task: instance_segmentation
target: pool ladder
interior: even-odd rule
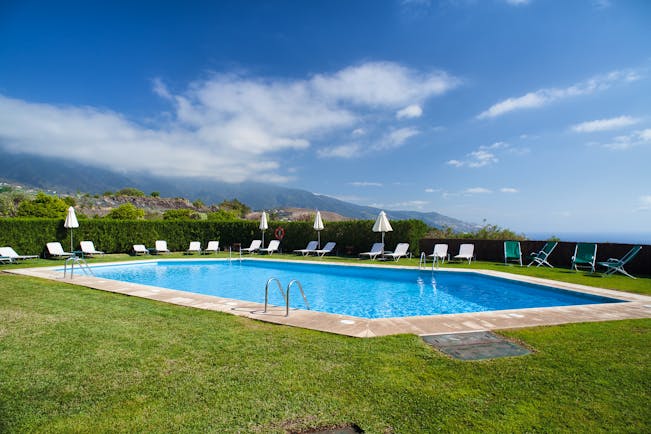
[[[85,259],[78,257],[80,256],[73,255],[65,260],[64,265],[64,279],[67,274],[68,263],[70,263],[70,278],[73,279],[74,269],[74,264],[78,264],[80,269],[87,275],[93,275],[92,271],[85,260]]]
[[[421,252],[420,258],[419,261],[419,270],[425,269],[426,267],[426,256],[425,252]],[[434,258],[432,264],[432,271],[434,271],[436,265],[436,269],[440,268],[439,267],[439,260],[437,256],[434,256]]]
[[[309,311],[310,307],[301,284],[298,280],[294,279],[289,282],[285,291],[283,291],[281,282],[278,278],[272,277],[267,280],[265,287],[265,297],[264,312],[267,313],[268,299],[268,293],[270,284],[275,281],[281,295],[285,301],[286,306],[286,310],[285,317],[289,316],[289,312],[290,290],[292,285],[296,284],[300,291],[306,306]]]
[[[229,246],[229,262],[232,262],[233,258],[232,257],[232,247]],[[239,251],[239,260],[241,263],[242,259],[242,254],[240,249]],[[236,259],[238,259],[237,257]]]

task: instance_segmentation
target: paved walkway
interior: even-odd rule
[[[651,318],[651,297],[642,295],[572,284],[538,278],[519,276],[491,270],[463,270],[455,269],[450,271],[472,272],[511,279],[619,299],[626,302],[614,303],[525,309],[384,319],[369,319],[297,309],[290,309],[289,317],[285,317],[285,307],[274,306],[265,313],[263,304],[136,284],[116,281],[76,274],[73,278],[63,278],[62,266],[5,270],[10,273],[43,278],[126,295],[150,299],[185,306],[228,313],[263,321],[356,337],[372,337],[408,333],[420,335],[429,335],[527,327],[569,323]]]

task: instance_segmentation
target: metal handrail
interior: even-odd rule
[[[268,300],[268,292],[269,286],[272,281],[275,281],[282,296],[286,303],[287,308],[287,312],[286,317],[288,314],[288,305],[289,307],[288,296],[287,298],[284,291],[283,291],[281,283],[279,279],[274,277],[272,277],[267,280],[265,287],[265,299],[264,310],[265,314],[267,312]]]
[[[426,264],[426,256],[425,252],[421,252],[420,258],[419,261],[419,270],[421,270]]]
[[[290,297],[289,297],[291,285],[292,286],[295,282],[298,286],[305,303],[308,310],[310,310],[310,307],[304,292],[301,282],[296,279],[292,279],[289,283],[287,287],[286,294],[287,295],[286,300],[287,303],[286,308],[286,316],[288,316],[289,312],[289,301]]]
[[[268,312],[267,311],[268,303],[268,296],[269,286],[271,282],[275,281],[278,287],[279,291],[281,295],[285,301],[286,308],[286,312],[285,317],[289,316],[290,289],[292,285],[297,284],[298,286],[306,306],[308,310],[310,309],[309,302],[308,302],[301,283],[296,279],[291,280],[287,286],[286,291],[283,291],[281,282],[278,278],[272,277],[267,280],[265,287],[265,296],[264,313]]]
[[[91,269],[88,265],[85,259],[79,257],[74,255],[65,260],[64,265],[64,279],[67,274],[67,266],[70,261],[70,277],[72,280],[74,273],[74,264],[77,263],[79,267],[84,273],[84,274],[93,276],[94,275]]]
[[[232,257],[232,246],[229,246],[229,262],[232,262],[233,258]],[[239,261],[241,262],[243,258],[242,257],[242,253],[240,249],[239,252]]]

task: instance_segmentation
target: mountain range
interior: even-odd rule
[[[354,219],[375,219],[380,210],[374,207],[358,205],[300,189],[283,187],[279,185],[248,182],[234,184],[207,179],[151,176],[146,174],[124,173],[80,164],[66,158],[54,158],[3,152],[0,161],[0,179],[39,189],[55,191],[59,193],[72,193],[81,192],[93,194],[100,194],[107,191],[116,191],[126,187],[133,187],[146,192],[156,191],[167,197],[186,197],[192,200],[200,199],[208,204],[236,198],[254,209],[278,209],[293,207],[331,211]],[[447,226],[457,231],[468,231],[476,229],[476,225],[434,212],[425,212],[392,210],[388,213],[391,219],[418,219],[433,227],[441,228]]]

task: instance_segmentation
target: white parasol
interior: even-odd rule
[[[318,235],[318,246],[319,250],[321,248],[320,243],[320,231],[324,229],[324,225],[321,216],[320,211],[317,210],[314,222],[313,228],[317,231]]]
[[[79,224],[74,209],[71,205],[68,209],[66,218],[64,224],[64,228],[70,229],[71,243],[70,251],[73,252],[73,233],[72,228],[78,228]]]
[[[267,216],[265,211],[263,211],[261,217],[259,228],[262,232],[262,245],[264,248],[264,231],[268,230],[268,225]]]
[[[382,242],[384,245],[384,238],[385,232],[389,232],[393,230],[387,217],[385,212],[381,211],[377,218],[372,230],[375,232],[382,232]]]

